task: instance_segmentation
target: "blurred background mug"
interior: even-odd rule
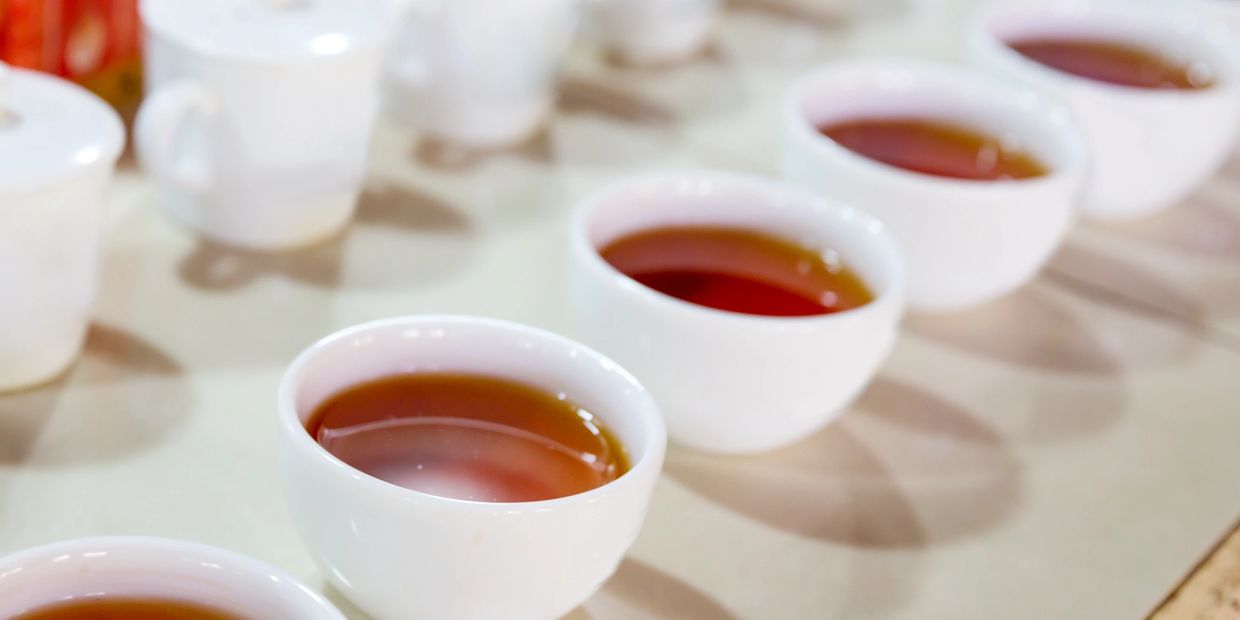
[[[404,3],[404,16],[390,59],[386,77],[386,105],[393,118],[429,136],[448,142],[478,149],[499,148],[519,143],[538,132],[553,107],[557,76],[579,21],[580,0],[454,0],[448,1],[414,0]]]
[[[0,299],[0,390],[22,387],[53,377],[71,363],[79,351],[87,331],[96,289],[107,193],[124,141],[123,125],[115,112],[96,96],[64,80],[31,71],[9,68],[0,62],[0,176]]]
[[[720,0],[591,0],[591,20],[595,36],[613,59],[629,64],[642,65],[656,65],[684,60],[701,51],[706,45],[715,24],[720,7]]]
[[[146,30],[146,73],[148,96],[136,120],[135,137],[142,165],[157,184],[160,203],[207,238],[230,245],[259,250],[282,250],[305,245],[334,234],[350,220],[364,178],[370,134],[378,105],[378,82],[388,10],[385,4],[334,0],[150,0],[140,6]]]

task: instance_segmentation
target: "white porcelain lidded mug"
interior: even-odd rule
[[[1032,279],[1054,252],[1075,217],[1088,163],[1085,146],[1067,110],[1036,95],[1028,88],[1013,86],[958,67],[900,60],[866,60],[829,64],[796,82],[786,94],[782,122],[782,169],[784,178],[820,194],[870,213],[885,223],[899,243],[907,265],[909,308],[919,311],[956,311],[981,304],[1009,293]],[[819,128],[834,123],[876,119],[915,119],[964,127],[1030,154],[1048,170],[1044,175],[1020,179],[980,180],[943,177],[899,168],[856,153],[821,133]]]
[[[165,600],[183,602],[241,617],[268,620],[344,620],[344,616],[320,595],[305,587],[285,572],[239,554],[191,542],[148,537],[118,536],[74,539],[20,551],[0,559],[0,617],[11,618],[75,599],[110,597],[143,600]]]
[[[1240,50],[1222,25],[1169,5],[1160,9],[1132,2],[1079,1],[1069,2],[1050,0],[1042,2],[1002,3],[986,8],[973,23],[971,44],[975,61],[999,75],[1022,82],[1068,103],[1086,139],[1092,160],[1082,206],[1083,213],[1093,218],[1119,220],[1143,217],[1170,206],[1187,196],[1218,169],[1240,138]],[[1198,66],[1214,83],[1208,87],[1192,89],[1150,89],[1105,83],[1054,69],[1024,56],[1008,45],[1028,39],[1096,41],[1129,45]]]
[[[592,16],[592,24],[595,35],[607,51],[623,62],[637,65],[669,63],[685,59],[702,50],[706,44],[715,24],[721,0],[589,0]]]
[[[282,250],[303,246],[331,235],[349,222],[364,179],[371,132],[378,105],[378,82],[390,11],[384,3],[335,0],[144,0],[140,8],[146,31],[145,61],[148,96],[135,125],[135,141],[143,167],[156,183],[160,204],[207,238],[225,244],[259,250]]]
[[[666,417],[670,437],[679,443],[702,450],[725,453],[758,453],[787,445],[814,433],[842,413],[869,383],[892,348],[903,312],[904,272],[898,248],[881,223],[870,216],[773,180],[716,172],[640,176],[618,182],[593,193],[577,208],[570,232],[572,313],[583,340],[629,369],[652,391]],[[609,244],[630,235],[670,227],[710,227],[750,231],[832,252],[868,286],[874,300],[857,308],[831,314],[791,317],[742,314],[694,304],[646,287],[609,264],[599,253]]]
[[[404,0],[404,14],[386,70],[385,107],[391,116],[430,137],[469,148],[486,149],[510,146],[533,136],[542,126],[553,108],[559,72],[580,19],[580,0],[452,0],[430,1]]]
[[[82,88],[61,79],[23,69],[10,69],[0,62],[0,300],[0,390],[18,388],[49,379],[67,367],[78,354],[88,327],[97,285],[100,248],[104,232],[106,197],[125,138],[121,119],[106,103]]]
[[[375,620],[405,620],[410,618],[538,620],[563,616],[587,599],[615,570],[641,528],[663,461],[667,435],[657,407],[645,388],[615,363],[576,342],[541,330],[497,320],[455,316],[414,316],[370,322],[334,333],[305,350],[286,371],[278,392],[279,446],[281,470],[292,516],[305,544],[333,584]],[[616,479],[582,493],[540,501],[502,503],[447,498],[400,487],[356,469],[323,448],[304,426],[320,404],[342,390],[379,378],[416,372],[476,374],[513,380],[558,394],[594,414],[611,430],[630,456],[631,468]]]

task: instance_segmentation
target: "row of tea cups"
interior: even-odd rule
[[[694,447],[727,452],[761,452],[798,440],[829,422],[868,383],[893,343],[906,296],[917,309],[951,309],[976,304],[1011,290],[1033,276],[1065,233],[1085,187],[1106,180],[1089,169],[1105,152],[1098,136],[1076,128],[1089,122],[1074,99],[1066,99],[1075,115],[1029,91],[962,69],[903,62],[842,63],[810,75],[790,89],[785,109],[783,169],[789,180],[813,187],[811,192],[754,177],[708,173],[638,177],[601,189],[580,205],[570,231],[573,304],[582,337],[613,359],[547,332],[484,319],[419,317],[367,324],[330,336],[296,359],[280,385],[279,402],[281,468],[299,532],[333,584],[374,617],[550,617],[567,612],[590,595],[614,569],[639,529],[663,458],[665,422],[673,439]],[[330,393],[369,378],[401,372],[425,357],[438,367],[513,376],[545,387],[570,387],[576,398],[600,414],[635,455],[634,471],[590,493],[530,504],[493,504],[444,499],[394,487],[360,473],[322,450],[304,430],[305,417]],[[733,315],[676,302],[637,285],[601,261],[598,248],[622,234],[671,223],[711,223],[829,241],[876,291],[874,303],[837,315],[792,319]],[[878,166],[817,135],[813,128],[836,113],[913,110],[1015,136],[1050,166],[1051,174],[1032,181],[986,184],[932,179]],[[12,568],[132,557],[155,573],[164,565],[151,549],[175,548],[178,558],[212,556],[201,563],[237,564],[214,551],[140,539],[98,539],[28,552],[0,563],[0,591],[26,577]],[[74,161],[73,174],[105,185],[121,141],[95,131],[93,147],[49,154]],[[315,594],[293,587],[284,598],[244,609],[266,617],[338,618]],[[1219,96],[1235,97],[1237,79],[1232,52],[1202,31],[1188,30],[1218,49]],[[1190,171],[1178,167],[1162,199],[1184,192],[1219,162],[1198,158]],[[1234,139],[1235,107],[1212,109],[1220,159]],[[203,162],[175,158],[166,162],[191,182],[217,183]],[[180,93],[204,117],[221,111],[192,84]],[[1147,119],[1167,123],[1181,100],[1161,97]],[[22,91],[48,79],[19,73],[10,81]],[[41,113],[14,106],[14,117],[32,127]],[[1132,155],[1186,157],[1171,140],[1159,151]],[[1129,27],[1125,10],[1095,22]],[[269,590],[267,584],[244,596],[221,594],[222,600],[249,599]],[[28,248],[15,264],[37,262],[39,255]],[[1129,114],[1118,99],[1107,104],[1114,115]],[[1064,88],[1100,89],[1072,79]],[[92,252],[98,238],[76,237]],[[622,367],[633,371],[652,391],[643,389]],[[1001,24],[1007,13],[996,13],[986,25]],[[246,564],[243,574],[267,571]],[[989,53],[983,36],[978,56]]]
[[[1160,20],[1146,8],[1000,8],[983,15],[972,31],[980,64],[1003,69],[999,74],[905,61],[851,61],[828,66],[791,85],[782,113],[782,171],[788,181],[881,219],[904,253],[907,303],[917,311],[965,309],[1008,293],[1032,278],[1048,259],[1079,210],[1108,217],[1146,212],[1178,199],[1218,166],[1234,144],[1240,117],[1240,70],[1232,42],[1190,20]],[[356,43],[367,26],[332,1],[299,12],[305,29],[270,37],[238,29],[231,40],[201,26],[215,18],[267,32],[270,22],[237,16],[288,11],[265,0],[230,0],[240,13],[223,15],[201,5],[191,11],[169,0],[155,0],[143,5],[150,33],[147,58],[154,91],[140,118],[137,139],[165,204],[189,221],[249,245],[295,243],[333,231],[348,219],[364,175],[368,110],[378,106],[378,93],[366,86],[378,72],[364,69],[379,47]],[[0,187],[11,196],[3,248],[8,264],[27,266],[1,274],[12,301],[4,307],[7,329],[0,345],[0,389],[24,386],[55,375],[76,356],[89,317],[102,224],[102,199],[124,139],[119,121],[103,104],[74,87],[20,70],[7,77],[0,136],[24,157],[6,168]],[[1022,145],[1050,166],[1048,175],[1019,181],[977,182],[933,177],[878,164],[818,134],[819,124],[856,114],[925,116],[965,124]],[[1192,50],[1214,66],[1218,83],[1199,92],[1138,91],[1055,74],[1001,45],[1006,32],[1067,29]],[[1034,93],[1019,82],[1049,83],[1065,94],[1066,107]],[[238,57],[232,55],[239,41],[264,40]],[[310,47],[293,54],[281,36],[304,42]],[[179,149],[177,144],[210,142],[209,150]],[[305,103],[288,100],[288,94],[309,96]],[[187,115],[209,124],[184,123]]]

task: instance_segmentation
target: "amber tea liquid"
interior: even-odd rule
[[[676,227],[643,231],[619,239],[601,248],[600,255],[612,266],[643,285],[681,300],[715,309],[745,314],[783,317],[822,315],[853,309],[871,302],[874,296],[865,283],[830,251],[822,248],[806,248],[775,236],[748,230],[710,227]]]
[[[310,416],[305,426],[313,438],[330,453],[365,473],[406,488],[443,497],[484,502],[520,502],[545,500],[581,493],[615,480],[630,468],[626,451],[599,419],[564,396],[503,378],[469,374],[414,373],[387,377],[350,387],[324,401]]]
[[[1147,89],[1189,90],[1207,88],[1213,83],[1209,68],[1201,63],[1175,62],[1158,53],[1129,44],[1104,41],[1065,39],[1031,39],[1007,43],[1009,47],[1031,60],[1060,71],[1081,77],[1110,84]]]
[[[1008,148],[1000,139],[960,125],[932,120],[909,118],[862,118],[831,123],[818,127],[820,133],[853,152],[884,164],[923,174],[958,179],[985,181],[1033,178],[1047,174],[1047,168],[1029,153],[1019,148]]]
[[[94,597],[82,597],[52,604],[18,616],[8,620],[254,620],[219,611],[196,603],[166,599],[105,595]]]

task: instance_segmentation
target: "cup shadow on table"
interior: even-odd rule
[[[903,325],[909,332],[955,349],[1016,366],[1042,371],[1097,377],[1109,377],[1119,374],[1122,368],[1099,335],[1093,332],[1087,324],[1060,304],[1045,290],[1026,286],[1002,298],[975,309],[947,314],[911,314]]]
[[[480,149],[457,145],[434,137],[422,136],[414,139],[410,157],[414,163],[426,168],[442,172],[464,172],[473,170],[486,163],[497,159],[508,158],[516,158],[539,164],[549,164],[555,162],[555,151],[549,128],[544,127],[528,138],[514,145],[502,147]]]
[[[120,328],[95,323],[89,331],[82,354],[73,366],[52,381],[20,391],[0,394],[0,466],[17,465],[24,467],[63,467],[82,466],[125,458],[154,447],[188,419],[192,395],[180,364],[157,346]],[[68,392],[70,384],[88,389]]]
[[[850,2],[843,0],[726,0],[725,5],[728,10],[754,12],[776,19],[799,25],[810,25],[823,30],[841,30],[861,20],[889,17],[908,9],[911,0],[870,0],[866,2]]]
[[[1159,355],[1133,360],[1137,367],[1154,367],[1172,365],[1186,358],[1195,349],[1194,342],[1205,334],[1208,312],[1203,300],[1174,283],[1128,260],[1105,251],[1086,247],[1081,243],[1069,242],[1064,244],[1043,273],[1045,279],[1062,289],[1160,321],[1172,320],[1180,324],[1185,334],[1179,351],[1164,351]],[[1235,302],[1240,310],[1240,295]]]
[[[1035,283],[975,310],[944,316],[910,316],[905,325],[911,333],[978,355],[1038,371],[1101,380],[1133,371],[1174,367],[1191,358],[1199,349],[1206,312],[1197,299],[1166,279],[1128,261],[1070,240],[1061,247]],[[1177,333],[1169,336],[1151,333],[1129,335],[1099,320],[1092,325],[1055,296],[1056,290],[1125,312],[1159,320],[1164,325],[1169,317],[1177,319]]]
[[[1027,286],[1003,298],[975,310],[946,315],[911,315],[904,326],[912,334],[957,350],[1035,373],[1032,388],[1029,381],[1014,381],[1011,385],[993,384],[990,389],[1011,395],[1012,404],[1004,414],[1007,436],[1023,441],[1038,443],[1095,434],[1113,426],[1125,414],[1127,394],[1122,378],[1128,369],[1160,367],[1176,363],[1191,353],[1192,341],[1177,334],[1151,348],[1135,347],[1114,351],[1114,338],[1097,331],[1068,309],[1044,287]]]
[[[722,508],[787,533],[857,549],[886,551],[891,553],[858,553],[841,569],[849,572],[840,605],[852,617],[880,617],[897,614],[917,595],[919,562],[916,550],[965,540],[995,527],[1014,514],[1022,493],[1021,467],[997,433],[978,421],[978,416],[930,392],[880,376],[848,414],[819,433],[795,445],[769,454],[746,458],[716,456],[680,449],[669,450],[665,475]],[[877,426],[889,429],[881,443],[867,439]]]
[[[633,558],[626,558],[596,596],[621,599],[628,607],[638,609],[649,617],[683,620],[733,620],[737,617],[707,594],[673,575]],[[611,616],[589,612],[593,605],[589,601],[566,616],[561,620],[602,620]]]
[[[404,187],[380,185],[366,189],[359,201],[354,219],[346,229],[336,236],[306,249],[282,253],[260,253],[230,248],[203,240],[178,264],[178,274],[187,284],[203,290],[225,291],[243,288],[263,278],[279,277],[323,288],[383,289],[421,286],[450,276],[468,263],[475,251],[474,224],[461,210],[435,197]],[[393,231],[397,236],[376,236],[374,232]]]
[[[600,71],[575,71],[562,75],[558,88],[557,114],[564,116],[595,116],[620,124],[662,134],[680,135],[682,122],[689,119],[699,122],[715,118],[728,118],[744,110],[752,98],[736,59],[730,58],[719,42],[711,42],[690,57],[663,64],[649,65],[634,65],[607,55],[603,56],[604,68]]]
[[[607,85],[592,79],[564,75],[558,86],[555,110],[545,126],[532,136],[517,144],[501,147],[481,149],[458,145],[429,136],[415,137],[409,156],[412,163],[437,172],[450,173],[470,172],[497,160],[516,159],[540,165],[563,163],[564,154],[557,151],[556,124],[559,115],[594,114],[612,121],[656,131],[666,130],[675,124],[676,116],[671,110],[622,89]],[[596,146],[589,154],[593,158],[613,157],[611,149]]]
[[[847,415],[812,437],[779,451],[755,457],[723,457],[681,449],[670,450],[665,468],[666,475],[724,508],[791,534],[859,548],[912,549],[952,543],[993,527],[1012,513],[1021,491],[1019,466],[997,434],[978,421],[978,416],[930,392],[880,376]],[[875,424],[898,427],[901,431],[880,445],[866,440],[866,428]]]
[[[562,77],[558,89],[557,112],[564,114],[594,114],[620,123],[649,127],[653,129],[669,129],[681,119],[673,109],[625,89],[604,83],[596,78],[568,74]]]
[[[1182,204],[1147,218],[1133,222],[1096,225],[1137,241],[1151,243],[1162,248],[1194,256],[1234,261],[1240,260],[1240,181],[1218,180],[1199,191]]]
[[[683,620],[731,620],[736,617],[708,595],[670,574],[632,558],[625,558],[617,570],[596,595],[621,599],[628,605],[639,609],[653,617]],[[321,589],[326,597],[350,620],[369,620],[369,616],[357,608],[335,585],[325,581]],[[566,616],[561,620],[593,620],[594,616],[588,611],[592,604],[588,602]]]

